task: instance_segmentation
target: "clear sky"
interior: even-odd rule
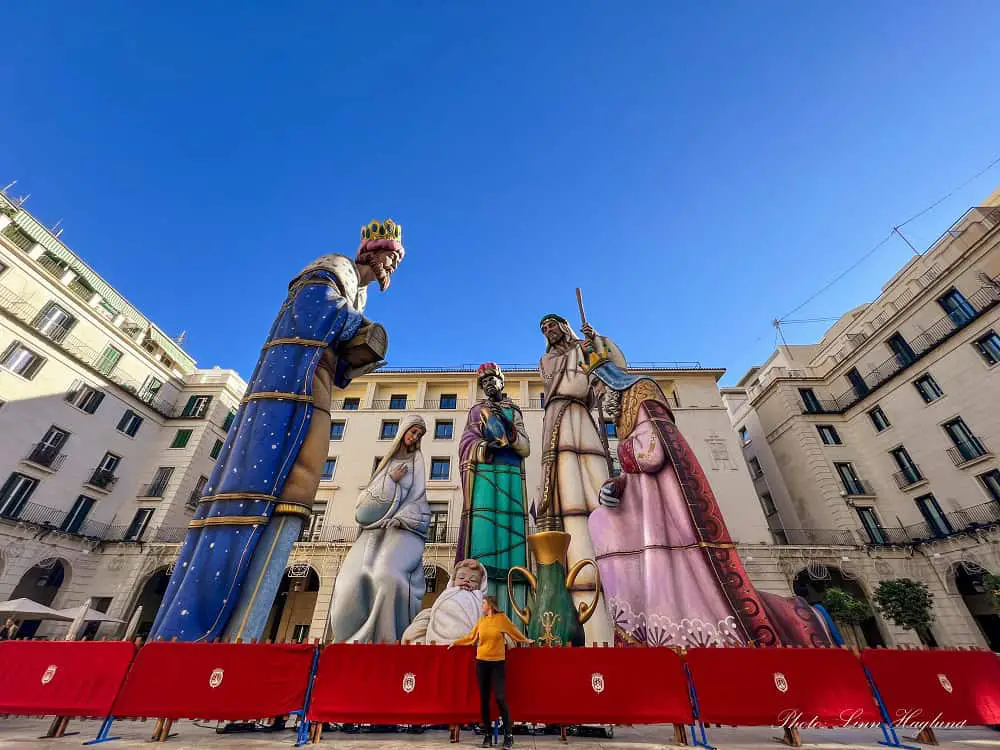
[[[62,218],[63,240],[172,336],[187,330],[186,347],[202,366],[235,367],[247,378],[290,278],[316,255],[355,251],[360,224],[389,215],[403,224],[407,256],[387,295],[372,293],[367,314],[388,328],[392,366],[536,361],[544,346],[536,322],[549,311],[577,320],[574,287],[582,286],[591,322],[636,361],[689,360],[728,368],[727,383],[770,354],[776,335],[769,322],[791,310],[902,222],[1000,156],[999,17],[992,3],[883,0],[837,2],[610,2],[187,2],[7,2],[3,6],[3,107],[0,116],[0,184],[19,179],[13,195],[33,194],[26,206],[50,226]],[[832,317],[871,297],[911,252],[895,240],[793,318]],[[921,249],[1000,182],[997,166],[905,229]],[[824,325],[788,325],[790,343],[818,337]]]

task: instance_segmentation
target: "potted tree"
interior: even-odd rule
[[[872,615],[871,609],[866,601],[839,587],[832,587],[825,590],[822,595],[822,604],[832,618],[840,627],[846,643],[851,646],[862,647],[867,645],[859,626]]]
[[[934,619],[932,610],[933,595],[925,583],[906,578],[882,581],[874,592],[875,603],[881,613],[901,629],[915,631],[923,644],[929,646],[937,646],[929,627]]]

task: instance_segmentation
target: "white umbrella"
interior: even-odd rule
[[[67,616],[67,619],[72,620],[79,618],[81,614],[85,612],[82,618],[82,622],[110,622],[122,624],[125,621],[108,615],[99,611],[89,608],[84,605],[63,610],[59,610],[60,613]]]
[[[74,617],[43,605],[26,598],[17,599],[0,602],[0,614],[15,616],[27,620],[45,620],[72,621]]]

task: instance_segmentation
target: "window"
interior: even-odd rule
[[[129,408],[123,415],[117,426],[117,430],[131,437],[135,436],[143,422],[143,418],[139,416]]]
[[[955,447],[949,451],[957,464],[963,463],[988,454],[986,448],[965,423],[962,418],[956,418],[942,425]]]
[[[894,354],[898,363],[901,367],[905,367],[913,363],[916,359],[916,355],[912,348],[901,333],[897,332],[890,337],[886,342],[887,345]]]
[[[928,373],[923,375],[914,381],[914,385],[926,403],[930,403],[942,397],[944,393],[932,376]]]
[[[343,440],[346,426],[346,422],[342,421],[331,421],[330,436],[330,441],[338,441]]]
[[[331,480],[333,477],[335,472],[337,461],[336,457],[329,457],[325,462],[323,471],[321,475],[321,480]]]
[[[435,426],[434,439],[439,440],[449,440],[453,438],[453,422],[450,420],[437,420]]]
[[[373,477],[383,457],[381,456],[376,456],[373,460],[372,468],[371,473]]]
[[[60,530],[69,533],[77,533],[82,525],[88,514],[95,503],[95,499],[82,495],[80,495],[67,515],[60,526]]]
[[[208,477],[201,475],[197,481],[189,499],[190,500],[189,504],[191,507],[195,507],[204,495],[206,485],[208,481]]]
[[[81,381],[76,381],[71,387],[66,396],[66,401],[77,408],[89,414],[94,414],[103,400],[104,394],[95,388],[85,384]]]
[[[915,499],[915,503],[926,521],[931,532],[936,537],[945,537],[953,532],[952,526],[940,507],[935,497],[931,493]]]
[[[174,467],[158,467],[150,484],[143,488],[140,496],[147,497],[162,497],[173,473]]]
[[[8,268],[8,266],[2,262],[0,262],[0,275],[2,275]]]
[[[0,361],[0,366],[28,380],[33,379],[47,360],[18,342],[13,342],[5,351]]]
[[[343,402],[343,410],[348,411],[357,411],[360,406],[360,398],[354,397],[349,398],[345,398]]]
[[[976,340],[974,344],[979,353],[987,364],[991,366],[1000,362],[1000,335],[992,330]]]
[[[748,459],[748,464],[752,478],[757,479],[763,476],[763,470],[759,460],[757,457],[752,457]]]
[[[845,376],[850,383],[855,393],[858,398],[863,398],[869,393],[870,389],[868,385],[863,378],[857,368],[853,368],[846,373]]]
[[[116,481],[115,472],[121,461],[121,457],[107,451],[99,464],[95,469],[89,480],[88,484],[103,489],[110,490]]]
[[[821,413],[823,408],[820,402],[811,388],[800,388],[799,391],[806,413]]]
[[[326,511],[326,504],[314,505],[308,523],[303,530],[300,541],[317,541],[321,538],[322,530],[324,524]]]
[[[29,500],[39,482],[34,478],[18,473],[12,473],[0,490],[0,516],[11,518],[16,518]]]
[[[738,432],[740,440],[743,445],[749,444],[751,440],[748,431],[748,430],[745,426],[739,428]]]
[[[230,410],[224,420],[222,427],[223,431],[228,432],[232,425],[235,419],[236,415],[236,411]]]
[[[310,625],[308,624],[295,624],[293,629],[292,640],[295,643],[300,644],[305,643],[308,637]]]
[[[224,442],[223,440],[217,439],[212,448],[210,452],[210,458],[213,460],[217,459],[221,452]]]
[[[851,463],[835,463],[834,465],[843,485],[845,491],[847,495],[864,495],[868,494],[863,484]]]
[[[178,429],[169,447],[172,449],[178,449],[186,447],[194,431],[190,429]]]
[[[938,299],[938,302],[955,324],[957,326],[962,326],[972,320],[976,315],[976,311],[960,292],[957,289],[953,288],[944,295]]]
[[[136,541],[140,540],[154,512],[153,508],[139,508],[136,512],[123,537],[123,541]]]
[[[993,501],[1000,502],[1000,470],[994,469],[983,474],[978,477],[980,481]]]
[[[617,426],[615,422],[605,421],[603,424],[603,428],[606,436],[610,439],[617,439],[618,435],[617,430]]]
[[[95,362],[94,367],[101,373],[105,375],[110,375],[117,366],[123,355],[121,351],[109,345]]]
[[[445,457],[443,458],[432,458],[431,463],[431,469],[430,480],[447,480],[450,475],[450,459]]]
[[[399,422],[397,421],[382,421],[379,440],[389,440],[394,439],[398,431]]]
[[[42,466],[57,469],[62,460],[61,455],[61,450],[65,445],[71,433],[52,425],[46,432],[39,443],[34,446],[28,457],[29,461]]]
[[[430,503],[430,521],[427,541],[430,542],[442,543],[447,541],[448,503]]]
[[[833,425],[817,425],[817,430],[823,443],[827,445],[841,445],[842,442],[836,429]]]
[[[186,418],[203,418],[207,412],[212,399],[212,396],[191,396],[188,401],[183,410],[181,417]]]
[[[76,318],[63,308],[54,302],[49,302],[42,310],[34,320],[33,327],[40,333],[55,342],[62,342],[68,333],[77,322]]]
[[[150,403],[155,398],[164,383],[156,377],[152,376],[148,376],[138,395],[141,400],[146,403]]]
[[[885,531],[880,522],[873,508],[864,507],[862,508],[855,508],[864,529],[868,535],[871,542],[875,544],[886,544],[886,538]]]
[[[763,493],[760,497],[762,508],[766,516],[770,516],[776,514],[777,510],[772,497],[771,493]]]
[[[398,410],[406,409],[407,403],[407,399],[406,395],[394,394],[390,396],[389,405],[389,409]]]
[[[442,394],[439,399],[439,408],[443,410],[446,409],[452,410],[457,408],[457,394]]]
[[[923,480],[923,476],[917,464],[913,461],[905,447],[901,446],[889,451],[900,470],[895,476],[898,486],[903,488]]]
[[[880,405],[876,407],[869,411],[868,414],[871,421],[877,432],[881,432],[892,426]]]

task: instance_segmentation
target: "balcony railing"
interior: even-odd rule
[[[408,399],[404,401],[399,401],[387,399],[377,399],[372,401],[372,408],[379,410],[404,410],[412,408],[416,408],[416,403],[413,399]]]
[[[60,453],[58,448],[39,443],[33,445],[31,450],[26,457],[26,460],[37,465],[56,471],[60,468],[66,457],[65,454]]]
[[[168,481],[161,481],[143,485],[137,494],[137,497],[150,498],[162,498],[169,483]]]
[[[188,527],[160,527],[152,530],[148,528],[144,529],[138,536],[131,538],[126,538],[130,529],[130,525],[113,525],[108,527],[103,540],[109,542],[138,543],[138,542],[179,543],[183,540]]]
[[[820,400],[823,411],[811,410],[803,405],[803,413],[842,413],[851,407],[900,372],[912,366],[940,344],[996,306],[1000,303],[1000,288],[991,284],[982,287],[968,298],[973,313],[959,312],[947,314],[909,342],[913,355],[896,353],[862,377],[866,388],[852,387],[830,401]]]
[[[982,441],[976,437],[972,437],[967,441],[956,442],[954,447],[947,449],[947,453],[956,467],[960,467],[968,463],[983,457],[990,455],[990,452]]]
[[[63,509],[56,509],[29,502],[19,507],[17,512],[0,514],[0,518],[11,522],[28,524],[46,529],[57,530],[80,536],[98,539],[103,538],[110,524],[104,522],[97,522],[85,519],[72,530],[64,530],[60,528],[67,519],[68,511]]]
[[[99,467],[95,468],[87,482],[90,485],[107,491],[111,491],[118,480],[113,471]]]
[[[464,399],[457,399],[453,401],[442,403],[440,399],[426,399],[423,403],[423,409],[446,410],[448,411],[468,408],[468,402]]]
[[[789,545],[839,545],[858,546],[858,540],[851,530],[833,529],[784,529],[785,537]]]
[[[924,477],[918,465],[914,464],[909,468],[893,474],[893,478],[900,489],[905,489],[923,481]]]
[[[856,477],[847,483],[842,483],[844,494],[848,496],[870,496],[874,494],[864,481]]]
[[[104,354],[89,347],[71,334],[67,334],[60,340],[53,339],[53,343],[81,364],[107,378],[163,416],[171,416],[174,402],[156,392],[150,393],[145,390],[143,384],[130,378],[117,370],[107,373],[101,373],[99,367],[104,358]],[[0,285],[0,310],[33,328],[41,309],[35,306],[5,286]]]
[[[1000,523],[1000,503],[994,502],[988,502],[983,504],[948,513],[947,517],[953,529],[958,530],[964,530],[990,526]]]

